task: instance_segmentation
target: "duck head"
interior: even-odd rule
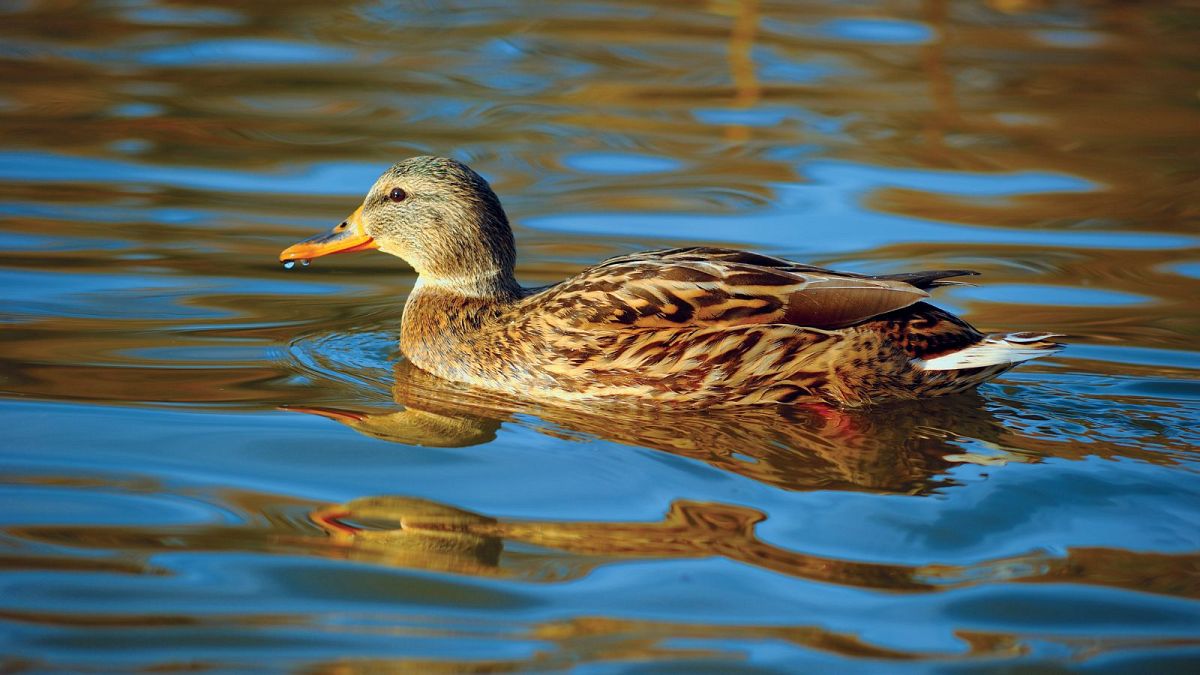
[[[361,205],[345,220],[328,232],[294,244],[280,254],[280,262],[309,259],[331,254],[375,249],[400,257],[410,264],[426,282],[474,284],[489,279],[504,281],[511,278],[515,260],[515,248],[512,231],[499,200],[485,179],[463,163],[448,158],[420,156],[397,163],[382,174],[368,192]]]

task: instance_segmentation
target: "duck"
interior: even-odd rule
[[[515,279],[516,249],[512,227],[490,183],[466,164],[446,157],[422,156],[403,160],[384,171],[352,214],[331,230],[288,246],[278,257],[287,267],[331,254],[376,250],[404,259],[418,275],[400,319],[400,352],[416,367],[436,377],[503,395],[565,404],[612,403],[694,409],[806,403],[853,407],[966,392],[1023,362],[1059,351],[1058,334],[1031,331],[986,335],[953,314],[925,302],[933,289],[957,284],[977,272],[958,269],[871,275],[835,271],[749,251],[702,246],[653,250],[608,258],[555,285],[526,289]]]

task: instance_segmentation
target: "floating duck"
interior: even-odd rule
[[[870,276],[829,270],[747,251],[705,247],[664,249],[610,258],[556,285],[526,290],[515,281],[515,239],[502,206],[487,182],[462,162],[425,155],[394,164],[372,186],[360,207],[330,232],[296,243],[279,254],[285,265],[335,253],[376,249],[405,259],[420,275],[404,307],[399,348],[414,365],[435,376],[514,396],[564,402],[612,401],[691,408],[818,402],[850,406],[955,393],[971,389],[1022,362],[1060,350],[1051,333],[982,334],[960,318],[923,302],[931,289],[958,283],[953,278],[977,274],[963,269]]]

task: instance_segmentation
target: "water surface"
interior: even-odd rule
[[[23,2],[0,9],[0,425],[0,662],[5,670],[141,669],[363,671],[797,672],[995,671],[1015,667],[1186,673],[1200,665],[1200,384],[1200,200],[1200,13],[1185,3],[920,2],[798,3],[319,3]],[[802,408],[697,415],[566,411],[484,396],[434,381],[405,363],[394,343],[413,272],[384,254],[341,256],[285,272],[275,260],[280,248],[340,221],[390,162],[423,152],[465,159],[493,182],[517,228],[522,283],[548,284],[613,254],[692,243],[738,246],[849,270],[880,273],[944,267],[980,270],[979,287],[941,290],[936,301],[984,329],[1068,333],[1069,350],[1018,369],[969,395],[846,413]]]

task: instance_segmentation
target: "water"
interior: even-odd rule
[[[1198,485],[1200,125],[1196,80],[1200,17],[1187,3],[902,2],[818,3],[493,3],[484,5],[10,2],[0,9],[0,250],[2,377],[0,640],[4,670],[170,669],[350,672],[378,670],[648,672],[961,672],[1009,667],[1192,673],[1200,662],[1200,493]],[[981,270],[978,287],[939,290],[936,301],[985,329],[1067,333],[1068,350],[1021,368],[969,395],[844,414],[808,410],[621,416],[496,400],[434,381],[408,366],[396,351],[398,320],[414,274],[379,252],[323,258],[307,269],[280,270],[277,252],[342,220],[387,164],[417,153],[453,154],[492,179],[517,227],[523,283],[548,284],[612,254],[687,243],[734,245],[843,269],[878,273],[943,267]]]

